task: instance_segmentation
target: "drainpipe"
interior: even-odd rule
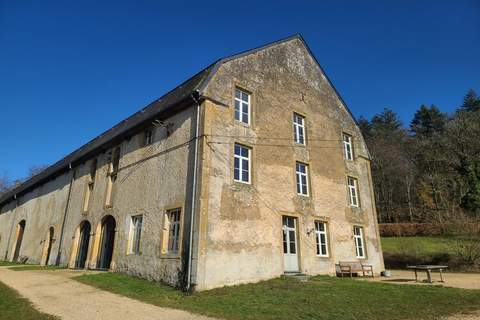
[[[72,173],[71,179],[70,181],[67,199],[67,201],[64,212],[62,224],[59,241],[59,245],[56,259],[55,264],[57,267],[60,263],[62,246],[63,239],[64,235],[65,223],[70,201],[72,185],[75,178],[75,169]],[[72,166],[70,162],[68,168],[70,172],[72,168]]]
[[[194,163],[192,189],[191,213],[190,222],[189,245],[188,265],[187,272],[187,285],[186,289],[188,292],[191,288],[191,272],[192,268],[193,246],[194,217],[195,216],[196,204],[197,183],[198,155],[198,143],[200,127],[200,123],[199,119],[200,115],[200,104],[198,100],[197,100],[192,93],[191,97],[196,103],[196,128],[194,140]]]
[[[15,204],[15,209],[13,215],[11,226],[9,233],[9,236],[7,240],[7,246],[5,255],[4,260],[6,261],[8,260],[8,256],[10,244],[10,241],[12,234],[13,229],[15,224],[16,216],[18,205],[19,199],[18,201],[17,196],[18,195],[14,194]]]

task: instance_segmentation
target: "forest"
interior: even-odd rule
[[[434,105],[421,105],[414,115],[408,126],[405,126],[394,111],[388,108],[368,119],[361,117],[357,121],[368,146],[372,159],[372,168],[377,210],[380,223],[431,223],[444,224],[461,218],[480,219],[480,98],[474,90],[469,90],[453,114],[447,114]],[[6,174],[0,177],[0,193],[21,183],[24,179],[11,180]],[[26,179],[42,171],[46,166],[32,166]]]
[[[403,124],[396,113],[388,108],[368,119],[361,117],[357,121],[368,146],[372,159],[372,169],[377,209],[380,223],[427,223],[446,224],[459,220],[477,221],[480,217],[480,99],[474,90],[469,90],[453,114],[444,113],[435,105],[421,105],[416,112],[408,125]]]

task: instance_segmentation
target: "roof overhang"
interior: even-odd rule
[[[161,98],[153,102],[143,109],[124,120],[76,150],[18,186],[4,193],[0,197],[0,206],[6,205],[5,204],[34,189],[38,186],[44,184],[69,171],[95,155],[104,152],[118,144],[125,139],[127,139],[135,134],[139,131],[151,125],[154,120],[164,120],[181,111],[203,100],[196,90],[184,96],[180,99],[174,101],[170,104],[165,104]]]

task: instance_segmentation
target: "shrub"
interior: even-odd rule
[[[454,247],[456,254],[465,265],[475,265],[476,263],[480,263],[480,219],[464,215],[459,215],[455,221],[450,225],[450,232],[456,235],[456,242]]]

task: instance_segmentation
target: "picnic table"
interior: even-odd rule
[[[426,271],[427,275],[427,282],[429,283],[433,283],[432,278],[432,271],[437,270],[439,271],[440,277],[440,282],[444,282],[443,278],[442,273],[443,270],[448,268],[448,266],[440,265],[414,265],[412,266],[407,266],[407,269],[413,269],[415,272],[415,280],[417,283],[418,279],[417,271]]]

